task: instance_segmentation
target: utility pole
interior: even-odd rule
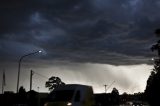
[[[31,69],[30,74],[30,92],[32,89],[32,77],[34,73]]]
[[[38,92],[39,94],[39,88],[41,87],[37,87]]]
[[[104,85],[105,89],[105,93],[107,93],[107,88],[106,90],[107,85]]]
[[[4,92],[4,86],[6,85],[5,76],[5,70],[3,70],[2,79],[2,95]]]

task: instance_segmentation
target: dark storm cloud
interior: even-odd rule
[[[157,13],[160,7],[160,3],[156,0],[151,2],[142,0],[123,0],[119,1],[115,0],[52,0],[14,0],[16,1],[9,0],[0,2],[0,11],[1,15],[0,20],[0,38],[5,41],[10,42],[8,41],[16,42],[6,46],[12,48],[18,48],[17,42],[22,45],[25,44],[29,46],[32,50],[40,48],[47,52],[46,56],[48,59],[73,61],[80,62],[94,62],[99,63],[122,64],[131,64],[148,63],[147,59],[151,57],[152,55],[149,50],[150,46],[156,41],[153,35],[154,30],[160,26],[159,21],[160,15]],[[8,51],[4,48],[0,47],[1,55],[5,55],[4,51]],[[19,48],[15,53],[22,52],[23,55],[23,48]]]

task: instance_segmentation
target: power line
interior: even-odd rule
[[[109,85],[107,90],[116,82],[114,81]]]
[[[42,77],[43,78],[47,79],[49,78],[39,73],[32,70],[31,69],[30,76],[30,92],[32,89],[32,77],[35,73],[36,74]],[[39,88],[38,91],[39,93]]]
[[[44,75],[41,74],[37,72],[33,71],[33,73],[38,75],[46,79],[50,79]]]

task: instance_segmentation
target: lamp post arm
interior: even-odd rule
[[[17,94],[19,89],[19,84],[20,74],[21,62],[23,59],[24,58],[31,55],[41,52],[42,51],[37,51],[32,53],[31,53],[21,56],[18,62],[18,72],[17,85]]]
[[[39,51],[35,51],[37,52],[30,53],[25,55],[21,57],[19,61],[21,62],[23,58],[28,56],[41,52]]]

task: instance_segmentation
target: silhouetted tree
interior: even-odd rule
[[[24,104],[27,103],[27,99],[26,101],[27,96],[25,88],[22,86],[19,88],[18,97],[18,103]]]
[[[147,81],[146,89],[145,90],[145,94],[147,99],[151,106],[160,106],[160,100],[159,102],[160,98],[159,100],[160,96],[160,40],[156,43],[158,44],[153,45],[151,49],[153,52],[154,50],[158,51],[158,59],[155,59],[154,62],[154,68],[149,77]],[[160,34],[160,29],[157,29],[155,32],[155,33],[158,37]]]
[[[19,94],[25,94],[26,92],[25,88],[22,86],[19,88]]]
[[[157,106],[155,105],[159,106],[160,104],[159,99],[160,101],[159,96],[160,98],[160,83],[159,85],[160,81],[160,70],[157,71],[159,72],[152,71],[150,76],[149,77],[147,81],[147,84],[145,92],[147,99],[151,106]]]
[[[65,83],[61,81],[62,80],[58,77],[53,76],[49,78],[49,79],[45,84],[46,87],[49,88],[50,92],[51,91],[55,88],[59,86],[65,85]]]
[[[115,88],[114,87],[111,93],[111,94],[115,95],[119,95],[119,91]]]
[[[114,87],[111,93],[112,99],[111,99],[113,104],[116,105],[114,104],[119,104],[119,91],[115,88]]]

